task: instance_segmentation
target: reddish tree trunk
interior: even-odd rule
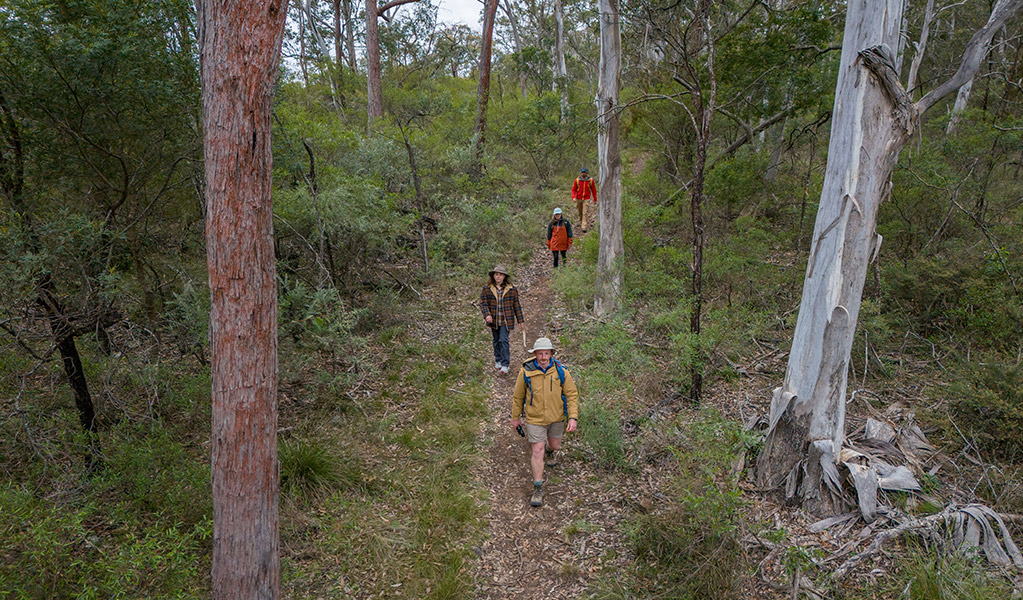
[[[271,180],[271,109],[286,15],[286,0],[254,4],[237,0],[197,0],[202,86],[207,211],[206,234],[211,302],[210,333],[212,352],[212,471],[214,522],[212,581],[214,599],[275,599],[279,596],[278,469],[276,438],[277,347],[276,334],[277,315],[276,280],[272,225]]]
[[[493,30],[497,5],[498,0],[486,0],[479,64],[479,76],[476,113],[474,128],[474,146],[475,168],[477,177],[482,176],[483,166],[483,156],[485,144],[486,116],[490,90],[490,80]]]
[[[378,24],[377,19],[387,11],[398,6],[418,1],[419,0],[391,0],[383,5],[378,7],[376,0],[366,0],[366,44],[367,66],[367,113],[368,123],[371,128],[374,120],[383,115],[383,108],[381,78],[381,69],[379,45]]]
[[[335,54],[335,59],[340,81],[344,66],[344,53],[342,49],[342,27],[343,29],[341,14],[341,0],[332,0],[333,18],[333,39]]]

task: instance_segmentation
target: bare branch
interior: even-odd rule
[[[1011,17],[1023,6],[1023,0],[998,0],[992,11],[987,23],[972,36],[964,51],[961,63],[955,74],[948,80],[931,91],[917,102],[918,114],[922,114],[944,97],[968,82],[975,76],[985,55],[987,54],[990,42],[994,35],[1004,24]]]
[[[752,140],[753,136],[767,129],[776,123],[786,118],[791,114],[793,109],[790,105],[778,113],[763,121],[752,129],[748,124],[741,123],[745,130],[744,134],[735,141],[710,163],[711,168],[719,161],[737,150],[738,148]],[[730,116],[723,110],[718,108],[717,111]]]
[[[420,0],[392,0],[377,8],[378,16],[383,16],[386,11],[401,5],[417,2]]]

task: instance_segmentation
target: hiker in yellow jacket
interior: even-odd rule
[[[553,357],[554,349],[550,339],[543,337],[536,340],[529,352],[536,356],[524,362],[516,379],[512,403],[512,427],[517,429],[524,424],[526,436],[531,446],[531,466],[534,488],[530,501],[531,506],[537,507],[543,505],[543,472],[545,466],[553,467],[557,465],[557,455],[564,433],[575,431],[578,423],[578,390],[569,372]]]

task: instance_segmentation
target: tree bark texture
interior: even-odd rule
[[[975,33],[966,47],[957,73],[914,104],[899,83],[890,50],[897,39],[903,0],[885,0],[883,5],[865,0],[849,1],[833,115],[827,167],[811,245],[798,319],[783,385],[773,391],[767,439],[758,461],[758,485],[773,488],[785,481],[787,498],[817,512],[837,510],[833,497],[824,484],[821,471],[834,470],[844,441],[845,396],[850,352],[869,262],[879,249],[881,240],[875,230],[879,205],[891,189],[890,177],[899,153],[919,124],[919,116],[943,97],[973,78],[996,30],[1023,5],[1023,0],[998,0],[986,25]]]
[[[622,195],[618,105],[621,46],[618,0],[598,0],[601,42],[597,92],[596,99],[598,134],[599,236],[598,265],[594,311],[599,316],[618,311],[623,282],[623,248],[621,202]]]
[[[819,441],[830,443],[836,457],[844,439],[845,396],[849,356],[870,254],[879,243],[875,229],[878,206],[889,190],[890,175],[908,132],[896,119],[893,105],[882,85],[865,67],[858,51],[880,44],[892,49],[897,43],[902,16],[903,0],[885,0],[880,4],[863,0],[849,1],[834,107],[827,167],[810,250],[798,319],[783,385],[775,391],[771,406],[768,437],[758,463],[759,485],[773,488],[789,477],[789,490],[810,501],[817,497],[820,481],[800,481],[809,447]]]
[[[481,177],[483,172],[483,157],[485,149],[485,135],[487,120],[487,110],[490,92],[490,81],[493,31],[498,0],[486,0],[479,63],[479,74],[476,112],[473,135],[474,165],[476,177]]]
[[[212,468],[214,523],[212,570],[213,597],[217,599],[276,599],[279,594],[279,572],[277,418],[277,304],[271,192],[271,111],[287,9],[286,0],[253,4],[239,0],[223,1],[197,0],[199,30],[207,206],[206,236],[211,297],[210,336],[212,352]]]
[[[340,78],[344,68],[344,53],[342,49],[342,33],[343,27],[341,15],[341,0],[332,0],[333,24],[332,33],[335,55],[336,66]]]

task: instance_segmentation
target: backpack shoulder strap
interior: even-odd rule
[[[565,376],[565,370],[558,360],[552,359],[556,368],[557,373],[560,380],[561,388],[561,396],[563,403],[563,412],[567,418],[568,415],[567,402],[567,398],[564,392]]]

